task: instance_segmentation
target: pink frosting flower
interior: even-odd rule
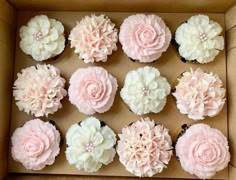
[[[137,176],[148,176],[150,177],[158,173],[162,172],[163,168],[165,168],[169,161],[172,155],[172,141],[167,129],[160,125],[155,125],[154,121],[149,119],[150,118],[146,118],[135,122],[130,126],[126,127],[122,129],[122,134],[118,135],[120,139],[117,145],[117,154],[118,152],[120,162],[125,166],[127,170]]]
[[[71,77],[70,82],[70,86],[68,91],[69,97],[70,102],[76,106],[79,110],[82,113],[90,115],[96,113],[96,112],[101,113],[108,111],[112,105],[115,97],[116,91],[118,87],[117,80],[104,69],[105,68],[99,67],[90,67],[86,68],[79,68],[76,72],[75,71]]]
[[[225,102],[225,90],[222,86],[222,82],[218,76],[212,73],[205,73],[202,69],[198,68],[199,69],[195,70],[190,69],[190,71],[184,72],[181,77],[178,81],[175,92],[173,94],[177,101],[177,106],[182,114],[187,114],[189,118],[195,120],[199,120],[204,119],[204,116],[208,116],[212,117],[218,114],[222,108]]]
[[[131,58],[135,60],[140,60],[140,62],[151,62],[158,59],[164,51],[166,51],[170,43],[171,39],[171,33],[169,29],[164,22],[159,16],[153,15],[135,14],[137,15],[132,15],[125,19],[120,29],[119,39],[122,45],[124,52]]]
[[[211,127],[205,124],[196,124],[189,127],[183,135],[177,140],[176,147],[176,155],[179,159],[182,167],[186,171],[197,176],[202,179],[210,178],[215,175],[216,172],[221,170],[225,168],[228,164],[230,160],[230,156],[227,138],[218,130]]]
[[[35,119],[29,121],[24,124],[24,126],[16,129],[11,139],[12,141],[12,146],[11,150],[13,159],[22,163],[24,167],[30,170],[39,170],[43,169],[46,165],[50,165],[54,163],[56,157],[59,153],[60,149],[59,144],[60,146],[60,134],[58,130],[53,125],[48,122],[44,122],[39,119]]]

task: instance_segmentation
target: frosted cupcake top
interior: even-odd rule
[[[47,60],[48,59],[56,56],[60,54],[64,50],[65,46],[64,28],[61,22],[57,21],[58,20],[48,18],[46,15],[39,15],[30,19],[26,26],[22,26],[20,29],[20,47],[25,54],[31,55],[34,60],[39,61]]]
[[[86,16],[79,22],[77,24],[72,30],[69,36],[69,40],[71,41],[71,48],[75,48],[75,53],[79,54],[79,58],[83,60],[84,60],[85,63],[89,63],[100,62],[100,61],[105,62],[107,61],[108,55],[112,55],[112,51],[116,51],[118,49],[117,48],[116,44],[118,40],[118,36],[117,34],[118,30],[115,28],[115,24],[111,22],[111,20],[106,16],[102,14],[102,15],[97,16],[93,14],[93,15],[90,16]]]
[[[179,46],[178,50],[180,55],[181,56],[187,60],[190,61],[196,60],[199,63],[207,63],[213,61],[220,51],[224,49],[224,40],[223,36],[220,36],[221,32],[222,32],[222,28],[217,22],[210,20],[208,16],[199,14],[191,17],[185,22],[178,27],[175,33],[175,40]]]
[[[135,122],[130,125],[130,126],[122,128],[122,133],[118,135],[120,139],[117,145],[117,154],[118,152],[120,162],[125,166],[127,171],[137,176],[143,177],[146,176],[151,177],[157,173],[161,173],[164,168],[166,168],[169,161],[172,155],[172,141],[167,129],[161,125],[155,125],[154,121],[149,118],[145,118]]]
[[[171,40],[171,33],[169,29],[164,22],[159,16],[153,15],[135,14],[137,15],[132,15],[125,19],[120,28],[119,39],[123,49],[127,56],[134,60],[138,60],[141,62],[151,62],[158,59],[162,54],[168,47]]]

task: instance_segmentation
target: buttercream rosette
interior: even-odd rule
[[[62,107],[61,100],[67,95],[67,91],[64,89],[65,83],[65,79],[60,76],[60,70],[53,65],[49,65],[43,64],[44,65],[37,64],[36,66],[32,66],[21,70],[21,72],[17,74],[17,78],[14,84],[13,91],[13,95],[15,98],[16,104],[20,111],[24,111],[28,114],[31,114],[37,117],[43,116],[47,116],[50,114],[54,114],[58,109]]]
[[[166,96],[171,93],[170,92],[170,85],[165,77],[161,76],[159,70],[156,68],[148,66],[145,66],[128,72],[125,78],[124,86],[123,87],[120,92],[121,97],[123,100],[129,107],[132,112],[138,115],[141,115],[146,114],[151,112],[156,113],[160,112],[164,107],[167,101]]]
[[[220,35],[222,31],[222,27],[216,22],[212,20],[210,20],[208,16],[200,14],[199,15],[195,15],[190,18],[185,22],[180,25],[176,30],[174,38],[177,44],[177,48],[180,55],[182,57],[187,61],[191,62],[195,62],[203,64],[206,63],[213,61],[220,51],[224,49],[224,40],[223,36]]]
[[[115,96],[118,86],[116,78],[107,72],[104,68],[100,67],[90,67],[86,68],[80,68],[73,73],[70,79],[70,85],[68,91],[69,99],[71,103],[77,107],[79,111],[85,114],[90,115],[96,113],[103,113],[109,110],[113,104]]]
[[[210,178],[214,176],[216,172],[223,170],[228,164],[230,160],[230,156],[228,143],[227,139],[220,131],[205,124],[194,124],[189,127],[182,136],[180,136],[177,140],[175,148],[176,152],[176,156],[177,156],[180,162],[183,169],[188,172],[197,176],[202,179],[206,179]]]
[[[60,54],[61,54],[65,47],[64,27],[61,22],[57,21],[58,20],[48,18],[46,15],[39,15],[30,19],[27,24],[21,27],[19,33],[21,39],[20,42],[20,47],[24,53],[28,54],[26,55],[31,55],[34,60],[39,61],[43,61],[54,57]]]
[[[137,176],[143,177],[147,176],[150,177],[158,173],[162,172],[164,168],[166,168],[171,158],[172,154],[172,141],[167,129],[161,125],[155,125],[155,122],[149,118],[144,118],[133,123],[129,126],[122,128],[122,133],[117,135],[121,138],[117,141],[117,154],[118,152],[120,162],[125,166],[126,170],[133,174]]]
[[[132,59],[137,60],[141,62],[152,62],[156,60],[161,57],[162,53],[166,51],[169,46],[171,39],[171,33],[169,29],[164,22],[159,16],[155,15],[135,14],[137,15],[132,15],[126,18],[123,22],[120,28],[119,39],[120,43],[122,44],[122,48],[126,55]]]
[[[85,119],[78,124],[72,125],[68,130],[66,134],[66,142],[67,146],[66,151],[66,158],[70,165],[75,165],[78,170],[83,170],[86,172],[90,173],[98,171],[103,165],[107,165],[112,162],[114,157],[116,153],[114,146],[116,143],[116,136],[112,129],[110,128],[102,122],[100,122],[96,117],[90,117]]]
[[[39,119],[34,119],[26,122],[23,126],[16,129],[13,134],[11,138],[12,144],[11,151],[13,159],[21,163],[26,169],[31,170],[40,170],[49,165],[53,164],[57,155],[59,154],[60,150],[60,142],[61,140],[59,131],[55,128],[56,127],[48,122],[45,122]]]
[[[178,78],[178,82],[173,93],[172,93],[176,100],[177,107],[182,114],[186,114],[189,119],[196,120],[202,120],[207,116],[212,117],[216,116],[222,109],[225,103],[225,96],[226,90],[222,87],[223,83],[220,79],[218,75],[211,73],[213,72],[207,73],[199,68],[195,70],[191,69],[188,71],[184,72],[180,78]]]
[[[102,14],[98,16],[94,15],[89,16],[85,16],[80,22],[77,22],[77,24],[72,30],[69,36],[69,40],[71,41],[71,48],[75,48],[74,52],[78,54],[80,59],[84,60],[85,63],[104,62],[106,62],[108,58],[108,55],[111,55],[113,51],[117,51],[117,46],[116,44],[118,40],[118,31],[115,27],[115,24],[111,22],[111,21],[108,17],[103,14]]]

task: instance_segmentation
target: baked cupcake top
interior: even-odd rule
[[[11,138],[12,144],[11,151],[13,159],[20,162],[26,169],[33,170],[42,170],[45,166],[54,164],[55,158],[59,153],[60,149],[60,134],[58,130],[53,125],[48,122],[45,122],[39,119],[34,119],[26,122],[23,126],[16,129],[13,134]]]
[[[215,175],[216,172],[226,168],[230,160],[230,156],[227,138],[218,130],[211,127],[205,124],[195,124],[190,126],[182,136],[178,138],[175,148],[176,152],[176,156],[178,157],[182,167],[186,171],[197,176],[202,179],[206,179],[210,178]]]
[[[222,28],[218,23],[214,21],[209,19],[209,17],[205,15],[200,14],[191,17],[185,22],[180,25],[177,29],[175,33],[175,40],[179,46],[178,51],[180,55],[184,58],[189,61],[193,61],[195,60],[199,63],[207,63],[213,61],[220,51],[224,49],[224,40],[223,36],[220,36],[221,32],[222,32]]]
[[[106,16],[104,14],[97,16],[93,14],[94,15],[88,16],[86,16],[79,22],[77,24],[72,30],[69,36],[69,40],[71,41],[71,48],[75,48],[75,53],[79,54],[79,58],[83,60],[84,60],[85,63],[88,63],[101,62],[99,61],[106,62],[109,54],[111,56],[112,52],[117,50],[116,42],[117,44],[118,38],[118,33],[117,35],[118,30],[115,28],[115,24],[111,22],[111,20]]]
[[[70,85],[68,91],[69,99],[71,103],[77,107],[79,111],[85,114],[89,115],[93,114],[97,112],[99,113],[103,113],[109,110],[113,104],[113,103],[118,86],[116,78],[107,72],[104,68],[100,67],[90,67],[86,68],[80,68],[73,73],[70,79]]]
[[[178,83],[175,88],[173,95],[176,99],[177,107],[182,114],[187,114],[189,119],[196,120],[202,120],[207,116],[212,117],[217,115],[222,109],[225,102],[225,94],[226,90],[222,87],[223,84],[218,75],[212,73],[207,73],[199,68],[195,70],[191,69],[183,73],[181,77],[178,79]]]
[[[95,172],[99,170],[103,164],[106,165],[112,162],[116,152],[114,146],[116,143],[116,136],[114,132],[108,126],[103,124],[97,119],[93,117],[89,117],[77,124],[72,125],[68,130],[66,134],[66,141],[67,145],[66,152],[66,158],[70,164],[74,164],[78,170],[83,170],[89,173]]]
[[[58,55],[64,50],[65,46],[64,28],[61,22],[57,21],[58,20],[48,18],[46,15],[39,15],[34,17],[29,20],[26,26],[22,26],[20,29],[20,47],[25,54],[31,55],[33,59],[37,61],[41,61],[49,59]]]
[[[152,62],[158,59],[167,49],[171,40],[171,33],[169,29],[164,22],[159,16],[155,15],[135,14],[137,15],[132,15],[126,18],[120,27],[119,40],[122,45],[123,50],[131,59],[138,60],[141,62]]]
[[[124,101],[129,107],[132,112],[139,115],[146,114],[151,112],[156,113],[160,112],[164,107],[166,103],[166,97],[170,92],[170,86],[166,78],[161,76],[159,70],[156,68],[148,66],[145,66],[128,72],[125,78],[124,87],[122,88],[120,93],[121,97]]]
[[[122,133],[118,135],[120,139],[117,143],[117,154],[118,152],[120,162],[126,167],[126,170],[135,175],[141,177],[148,176],[150,177],[158,173],[162,172],[163,169],[166,168],[169,161],[172,155],[172,141],[167,129],[161,125],[155,125],[155,122],[149,118],[145,118],[140,120],[133,123],[129,126],[122,128]]]
[[[36,66],[32,66],[21,70],[21,72],[17,74],[17,79],[14,83],[13,91],[13,95],[15,98],[16,104],[20,111],[24,111],[28,114],[31,114],[37,117],[43,116],[47,116],[50,114],[52,114],[62,107],[61,101],[63,97],[67,95],[67,91],[64,89],[65,83],[65,79],[60,76],[60,70],[52,65],[48,65],[44,64],[44,65],[37,64]]]

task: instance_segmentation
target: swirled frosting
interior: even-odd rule
[[[133,123],[129,126],[122,129],[122,133],[118,135],[120,139],[117,143],[117,154],[118,152],[120,162],[126,167],[126,170],[135,175],[140,177],[147,176],[151,177],[157,173],[161,173],[164,168],[166,168],[169,161],[172,155],[172,141],[167,129],[161,125],[155,125],[154,121],[149,118],[145,118],[140,120]]]
[[[100,67],[90,67],[86,68],[80,68],[71,75],[70,81],[70,85],[68,91],[69,99],[71,103],[77,107],[80,112],[90,115],[96,113],[96,112],[101,113],[108,111],[111,107],[113,103],[118,86],[116,78],[109,74],[104,68]]]
[[[25,168],[31,170],[42,170],[45,166],[54,164],[55,158],[59,153],[60,149],[59,144],[60,146],[60,134],[58,130],[53,125],[48,122],[44,122],[39,119],[34,119],[27,122],[21,127],[17,128],[14,132],[11,139],[12,141],[12,146],[11,151],[13,159],[22,163]]]
[[[171,33],[169,29],[164,22],[159,16],[153,15],[135,14],[137,15],[132,15],[125,19],[120,28],[119,39],[122,46],[123,50],[127,55],[129,57],[135,60],[139,60],[141,62],[151,62],[158,59],[164,51],[166,51],[170,43],[171,39]]]
[[[17,79],[14,83],[13,91],[13,95],[15,98],[16,104],[20,111],[24,111],[28,114],[31,114],[37,117],[44,116],[48,116],[48,114],[52,114],[62,107],[62,105],[60,102],[63,98],[63,97],[67,95],[67,91],[64,89],[65,83],[65,79],[60,76],[60,70],[52,65],[48,65],[44,64],[44,65],[37,64],[36,66],[32,66],[21,70],[21,72],[17,74]]]
[[[178,50],[180,55],[181,56],[187,60],[191,61],[195,60],[199,63],[207,63],[213,61],[220,51],[224,49],[224,40],[223,36],[220,36],[221,32],[222,32],[222,28],[217,22],[210,20],[208,16],[199,14],[199,15],[192,16],[191,18],[187,20],[187,22],[180,25],[177,29],[175,33],[175,39],[177,43],[179,46]]]
[[[173,94],[176,99],[177,107],[182,114],[187,114],[189,119],[198,120],[204,119],[205,116],[209,116],[211,117],[215,116],[219,113],[223,106],[225,102],[225,94],[226,90],[222,86],[223,84],[219,77],[211,72],[212,73],[206,73],[201,69],[199,68],[195,70],[191,69],[188,71],[183,73],[181,78],[178,79],[178,83]]]
[[[103,15],[95,16],[97,15],[86,16],[79,22],[77,24],[72,30],[69,36],[69,40],[71,41],[71,48],[75,48],[74,52],[79,54],[79,58],[83,60],[84,60],[85,63],[92,63],[101,61],[106,63],[108,56],[112,54],[112,51],[116,51],[117,49],[116,42],[117,44],[118,38],[118,33],[117,35],[118,30],[115,28],[115,24],[111,22],[111,20],[106,16],[102,14]]]
[[[225,168],[228,164],[230,160],[230,156],[227,138],[218,130],[211,127],[205,124],[194,124],[189,127],[186,131],[177,141],[175,149],[176,149],[176,154],[184,170],[188,172],[197,176],[202,179],[206,179],[210,178],[215,175],[216,172],[221,170]]]
[[[139,115],[146,114],[151,112],[156,113],[160,112],[164,107],[166,103],[166,97],[170,92],[170,86],[168,82],[165,78],[161,76],[159,70],[153,67],[147,66],[140,68],[128,72],[125,78],[124,87],[122,88],[120,93],[121,97],[127,105],[128,105],[132,112]]]
[[[71,126],[68,130],[66,134],[66,141],[67,145],[66,152],[66,158],[71,165],[75,165],[78,170],[83,170],[89,173],[95,172],[99,170],[103,164],[106,165],[112,162],[116,152],[114,146],[116,143],[116,136],[114,132],[106,125],[102,126],[99,120],[93,117],[89,117],[84,120],[79,124],[75,124]]]
[[[25,53],[32,56],[34,60],[39,61],[47,60],[48,59],[56,56],[60,54],[64,50],[65,46],[64,28],[61,22],[57,21],[58,20],[48,18],[46,15],[39,15],[30,19],[26,26],[22,26],[20,29],[20,47],[24,53]]]

